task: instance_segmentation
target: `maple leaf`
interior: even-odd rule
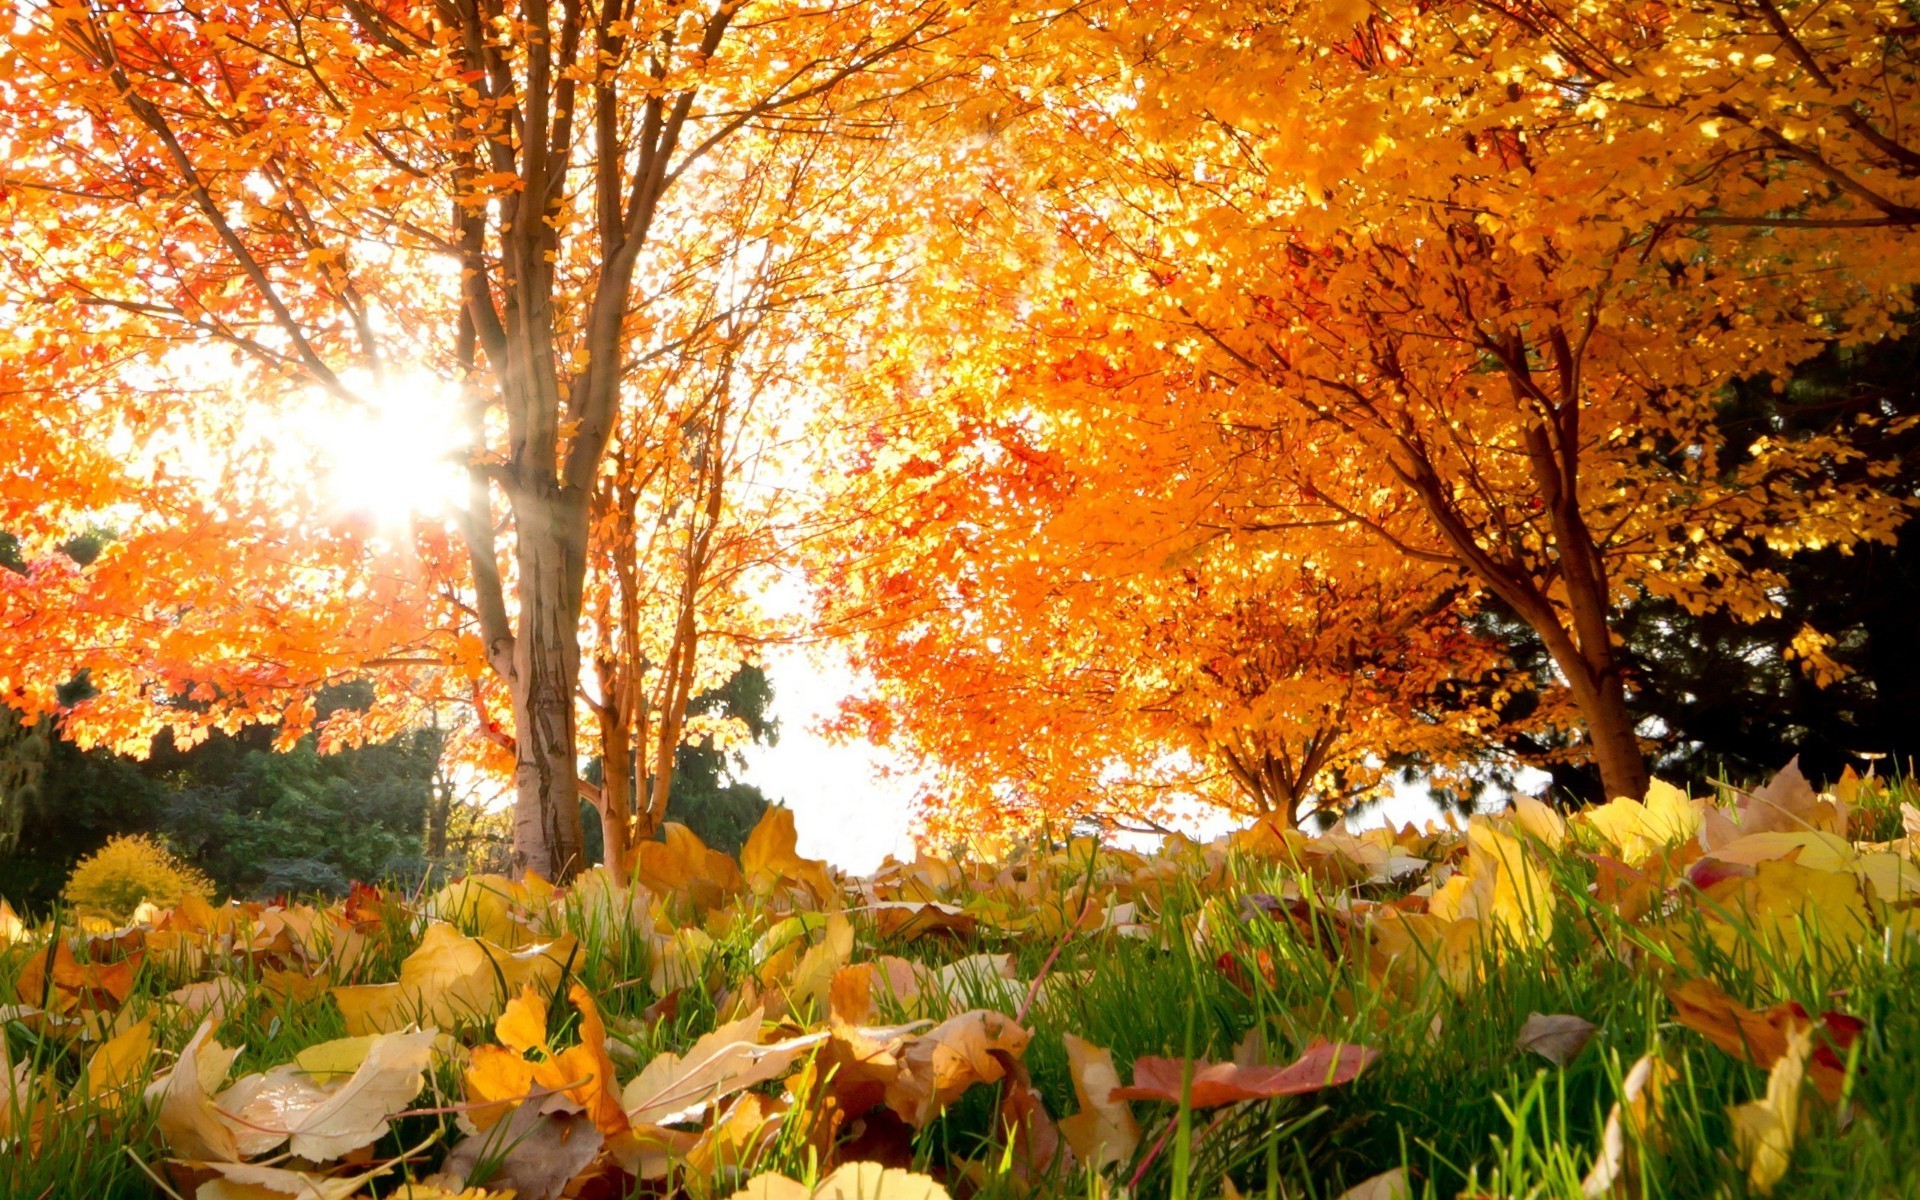
[[[28,957],[15,980],[15,993],[23,998],[38,1001],[44,994],[46,1010],[57,1013],[75,1010],[109,1010],[119,1007],[131,994],[143,954],[137,951],[109,963],[81,962],[75,957],[72,947],[63,939],[54,939],[45,950]]]
[[[216,1026],[211,1020],[203,1022],[184,1046],[170,1071],[152,1082],[144,1093],[147,1100],[156,1105],[156,1127],[171,1149],[182,1157],[219,1161],[237,1161],[240,1157],[234,1125],[215,1108],[212,1098],[224,1080],[240,1049],[224,1047],[212,1037]]]
[[[1784,1002],[1759,1013],[1733,1000],[1713,981],[1693,978],[1669,989],[1677,1022],[1702,1034],[1725,1052],[1762,1069],[1770,1069],[1786,1054],[1797,1031],[1812,1029],[1818,1033],[1806,1069],[1819,1093],[1829,1102],[1838,1102],[1844,1090],[1846,1077],[1845,1055],[1865,1026],[1859,1019],[1836,1011],[1825,1012],[1816,1020],[1797,1002]]]
[[[765,896],[786,881],[801,884],[818,900],[824,900],[834,892],[825,862],[800,858],[796,853],[797,839],[792,810],[775,804],[764,811],[739,853],[739,868],[753,892]]]
[[[1739,797],[1731,817],[1718,807],[1707,812],[1701,834],[1702,843],[1710,853],[1741,837],[1768,832],[1796,833],[1814,831],[1845,834],[1844,814],[1832,801],[1820,798],[1800,770],[1797,756],[1765,785]]]
[[[829,1035],[823,1031],[764,1044],[759,1041],[764,1012],[757,1009],[746,1016],[722,1026],[699,1039],[683,1054],[663,1053],[654,1058],[621,1092],[621,1106],[634,1125],[670,1125],[694,1118],[724,1096],[779,1076]]]
[[[1145,1055],[1135,1061],[1133,1084],[1111,1092],[1113,1099],[1161,1101],[1204,1109],[1247,1100],[1302,1095],[1347,1083],[1358,1077],[1379,1055],[1367,1047],[1316,1040],[1293,1063],[1280,1067],[1249,1067],[1234,1063],[1193,1063],[1189,1088],[1183,1088],[1183,1074],[1188,1064],[1176,1059]]]
[[[333,1081],[320,1083],[301,1060],[242,1078],[215,1099],[216,1106],[238,1123],[237,1157],[256,1158],[286,1144],[294,1155],[314,1163],[341,1158],[378,1140],[388,1132],[390,1116],[406,1107],[421,1091],[432,1056],[436,1030],[381,1035],[368,1042],[350,1038],[348,1045],[324,1044],[313,1048],[308,1061],[319,1060]],[[361,1060],[344,1080],[338,1078],[339,1070],[357,1053]]]

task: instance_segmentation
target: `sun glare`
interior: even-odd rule
[[[403,375],[355,388],[366,401],[356,405],[328,396],[281,420],[287,441],[282,447],[310,463],[324,503],[335,512],[366,516],[384,528],[400,528],[416,517],[442,515],[459,504],[466,483],[461,461],[464,438],[455,387],[425,375]]]

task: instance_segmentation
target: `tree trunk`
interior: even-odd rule
[[[1635,723],[1627,707],[1624,684],[1610,648],[1598,670],[1564,635],[1547,641],[1556,663],[1567,677],[1575,703],[1586,723],[1606,800],[1622,797],[1638,800],[1644,799],[1651,779],[1634,730]]]
[[[430,783],[425,832],[425,856],[429,861],[436,862],[446,859],[448,850],[448,829],[453,799],[453,783],[442,771],[437,768]]]
[[[563,501],[517,506],[520,621],[514,644],[514,673],[510,681],[515,722],[516,798],[514,817],[514,874],[532,871],[553,882],[564,882],[585,866],[579,808],[575,730],[575,693],[579,676],[578,628],[585,541],[584,508]]]
[[[604,865],[610,873],[623,879],[630,866],[632,839],[633,755],[626,715],[626,700],[609,687],[611,672],[602,669],[603,703],[597,714],[600,727],[602,773],[598,809],[602,828]]]

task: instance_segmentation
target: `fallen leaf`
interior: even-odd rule
[[[1404,1168],[1395,1168],[1371,1177],[1342,1192],[1335,1200],[1411,1200],[1412,1192]]]
[[[1675,1077],[1673,1070],[1659,1057],[1649,1054],[1636,1061],[1622,1081],[1621,1097],[1612,1108],[1603,1129],[1601,1147],[1594,1164],[1582,1182],[1582,1194],[1590,1200],[1600,1200],[1605,1197],[1636,1194],[1630,1185],[1635,1160],[1628,1156],[1628,1137],[1656,1149],[1661,1148],[1657,1122],[1662,1088]]]
[[[1680,790],[1662,781],[1653,780],[1643,802],[1623,796],[1578,814],[1577,819],[1586,823],[1617,849],[1626,866],[1638,867],[1667,847],[1691,839],[1701,832],[1703,818],[1699,807]]]
[[[1821,799],[1801,772],[1797,756],[1767,784],[1739,797],[1732,818],[1719,808],[1709,810],[1699,836],[1702,844],[1710,853],[1743,836],[1774,831],[1785,832],[1822,831],[1845,835],[1843,816],[1833,802]]]
[[[218,1176],[201,1184],[195,1194],[196,1200],[281,1200],[288,1196],[300,1200],[345,1200],[359,1192],[366,1182],[391,1169],[391,1164],[383,1164],[373,1170],[351,1176],[335,1177],[259,1164],[223,1162],[202,1162],[194,1165],[216,1172]]]
[[[314,1163],[335,1160],[374,1142],[388,1133],[390,1116],[406,1108],[424,1087],[436,1030],[384,1035],[367,1048],[359,1067],[343,1081],[327,1086],[318,1085],[297,1061],[241,1079],[216,1100],[217,1107],[236,1118],[242,1127],[236,1136],[242,1157],[258,1157],[286,1143],[293,1154]]]
[[[133,1025],[100,1046],[89,1059],[77,1092],[81,1098],[92,1101],[109,1110],[118,1109],[124,1100],[122,1092],[146,1072],[154,1049],[152,1033],[153,1018],[149,1017]]]
[[[509,999],[531,985],[549,993],[555,990],[567,965],[577,957],[578,945],[571,935],[511,952],[487,942],[465,936],[444,921],[429,924],[418,947],[402,962],[397,983],[335,987],[333,993],[351,1035],[393,1032],[414,1024],[449,1029],[467,1023],[490,1021],[503,1011]]]
[[[843,1164],[824,1178],[811,1190],[795,1180],[775,1174],[757,1175],[728,1200],[950,1200],[947,1191],[930,1177],[869,1162],[851,1162]]]
[[[1564,1067],[1577,1057],[1594,1036],[1597,1026],[1579,1017],[1567,1014],[1544,1015],[1539,1013],[1530,1013],[1519,1034],[1517,1044],[1520,1049],[1535,1052],[1558,1067]]]
[[[214,1108],[212,1096],[224,1080],[240,1049],[223,1047],[213,1038],[214,1022],[203,1022],[181,1051],[172,1069],[149,1085],[144,1096],[156,1106],[156,1127],[172,1151],[182,1158],[233,1162],[240,1157],[233,1125]]]
[[[521,1104],[509,1117],[488,1131],[465,1138],[451,1149],[439,1173],[427,1182],[440,1187],[461,1188],[484,1164],[489,1164],[481,1182],[486,1188],[513,1192],[516,1200],[556,1200],[573,1180],[591,1165],[605,1143],[601,1134],[585,1113],[542,1113],[538,1104]]]
[[[701,910],[717,907],[746,886],[741,872],[731,856],[710,849],[688,827],[676,822],[666,822],[661,831],[662,840],[642,842],[633,848],[633,872],[637,882],[658,895],[685,895]]]
[[[1705,979],[1691,979],[1669,990],[1677,1022],[1702,1034],[1728,1054],[1768,1071],[1786,1054],[1795,1031],[1818,1026],[1821,1034],[1810,1057],[1809,1072],[1817,1091],[1829,1102],[1837,1102],[1844,1090],[1846,1071],[1844,1054],[1865,1026],[1858,1018],[1834,1011],[1823,1013],[1817,1022],[1798,1003],[1784,1002],[1759,1013],[1732,999],[1717,984]]]
[[[825,862],[798,857],[793,812],[779,804],[767,808],[751,832],[739,855],[739,868],[749,887],[758,895],[767,896],[785,882],[803,884],[818,900],[825,901],[834,891]]]
[[[1749,1186],[1760,1195],[1769,1195],[1788,1169],[1799,1120],[1801,1088],[1812,1043],[1810,1029],[1802,1029],[1792,1034],[1785,1052],[1770,1070],[1766,1092],[1763,1098],[1730,1108],[1736,1152],[1748,1175]]]
[[[295,1055],[295,1063],[316,1085],[325,1086],[352,1075],[365,1060],[369,1051],[384,1035],[375,1034],[331,1040],[310,1046]]]
[[[1188,1098],[1191,1108],[1208,1108],[1246,1100],[1301,1095],[1350,1082],[1379,1056],[1375,1050],[1357,1045],[1316,1041],[1294,1062],[1283,1067],[1247,1067],[1232,1063],[1194,1063]],[[1148,1056],[1136,1060],[1133,1085],[1113,1091],[1114,1099],[1163,1101],[1178,1104],[1183,1098],[1183,1060]]]
[[[975,1009],[957,1015],[907,1042],[898,1054],[899,1074],[885,1087],[885,1102],[895,1113],[918,1129],[974,1084],[996,1082],[1007,1074],[1002,1056],[1017,1058],[1023,1054],[1032,1035],[1003,1013]]]
[[[1068,1067],[1079,1106],[1078,1113],[1060,1120],[1059,1127],[1081,1164],[1097,1169],[1131,1160],[1138,1147],[1140,1132],[1129,1106],[1112,1095],[1121,1085],[1109,1050],[1094,1046],[1068,1032],[1062,1036],[1068,1057]]]
[[[115,1010],[131,995],[137,971],[143,956],[139,951],[109,963],[82,962],[77,960],[69,943],[61,937],[53,941],[45,951],[33,953],[22,965],[14,982],[14,993],[21,1001],[36,1004],[52,1014],[73,1010]]]
[[[655,1057],[622,1091],[621,1105],[632,1124],[669,1125],[692,1119],[721,1097],[782,1075],[808,1050],[829,1037],[824,1031],[765,1045],[758,1041],[764,1013],[757,1009],[745,1017],[718,1028],[695,1042],[684,1054],[663,1053]]]

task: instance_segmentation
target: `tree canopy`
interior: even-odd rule
[[[1755,739],[1850,737],[1813,721],[1715,723],[1699,699],[1760,686],[1798,710],[1860,692],[1846,677],[1898,634],[1800,572],[1883,570],[1916,499],[1909,454],[1917,414],[1888,372],[1920,278],[1920,31],[1898,0],[1678,6],[1555,0],[1123,2],[488,0],[322,0],[159,9],[113,0],[20,4],[0,75],[0,286],[10,319],[0,357],[0,528],[7,532],[0,684],[19,719],[123,751],[270,724],[282,749],[385,741],[451,711],[447,755],[514,778],[513,867],[564,880],[587,863],[582,797],[615,868],[660,828],[691,745],[721,753],[746,725],[700,707],[774,640],[841,637],[873,684],[842,721],[939,770],[934,820],[994,824],[1090,813],[1137,821],[1194,799],[1293,820],[1366,802],[1406,769],[1466,781],[1528,761],[1593,781],[1591,799],[1644,794],[1654,756],[1765,756]],[[293,448],[302,413],[335,422],[407,409],[457,483],[439,507],[379,517],[377,477],[344,502]],[[772,612],[773,579],[803,570],[814,585],[810,622]],[[370,705],[326,715],[317,697],[351,681],[374,685]]]

